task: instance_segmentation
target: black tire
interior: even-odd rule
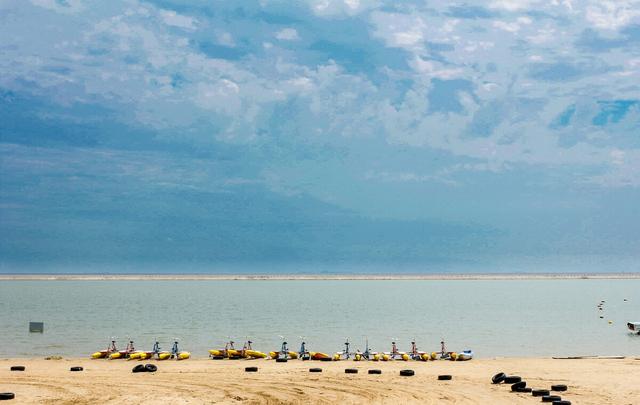
[[[141,364],[137,364],[132,370],[133,373],[145,372],[147,371],[145,367],[145,365]]]
[[[368,369],[368,374],[382,374],[382,371],[378,369],[370,369],[369,371]]]
[[[70,371],[75,372],[79,371],[83,371],[83,367],[77,366],[76,367],[72,367],[71,366]]]
[[[322,358],[321,361],[333,361],[333,359],[331,358]]]
[[[404,369],[406,370],[400,370],[399,374],[401,375],[399,376],[414,376],[415,374],[414,370]]]
[[[492,377],[492,383],[494,384],[498,384],[504,381],[506,377],[506,374],[502,372],[498,373]]]
[[[562,384],[558,384],[556,385],[552,385],[551,387],[551,391],[567,391],[567,386]]]
[[[504,383],[507,384],[513,384],[522,381],[522,378],[519,376],[506,376],[504,380]]]
[[[25,366],[11,366],[10,371],[25,371]]]
[[[258,367],[252,366],[250,367],[245,367],[245,372],[256,372],[258,371]]]
[[[358,369],[348,368],[346,370],[345,368],[345,373],[348,374],[356,374],[358,373]]]
[[[552,405],[571,405],[571,402],[567,400],[562,400],[558,401],[553,401]]]
[[[526,381],[520,381],[511,385],[511,389],[512,391],[516,391],[520,389],[522,389],[526,387]]]
[[[547,396],[550,395],[550,391],[549,390],[541,389],[537,389],[532,391],[532,396],[537,397]]]
[[[278,363],[284,363],[288,361],[288,359],[284,358],[277,358],[276,361]]]
[[[311,368],[310,367],[309,372],[315,373],[319,373],[322,372],[322,368]]]
[[[515,392],[520,393],[530,393],[532,392],[532,388],[528,387],[523,387],[525,388],[520,388],[515,390]]]
[[[543,401],[541,402],[549,402],[560,401],[561,399],[561,397],[556,395],[549,395],[547,396],[543,396],[541,400]]]
[[[450,375],[440,375],[436,378],[439,380],[443,381],[452,380],[452,376]]]
[[[157,370],[157,366],[153,364],[146,364],[144,367],[147,372],[156,372]]]
[[[213,356],[212,359],[215,360],[223,360],[226,358],[223,356]]]
[[[15,394],[13,393],[6,392],[4,393],[0,393],[0,400],[10,400],[15,398]]]

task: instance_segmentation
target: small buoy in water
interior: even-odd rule
[[[605,317],[601,316],[598,318],[602,319]]]

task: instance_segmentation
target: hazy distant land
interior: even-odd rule
[[[241,280],[529,280],[598,279],[640,279],[640,272],[626,272],[624,273],[490,273],[412,274],[0,274],[0,280],[35,280],[58,281],[70,280],[74,281],[143,280]]]

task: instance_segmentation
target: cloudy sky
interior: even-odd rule
[[[260,1],[162,0],[7,0],[0,2],[0,271],[229,271],[349,271],[637,271],[640,238],[640,0],[625,0],[365,1],[354,0]]]

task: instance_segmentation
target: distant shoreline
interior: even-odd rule
[[[200,281],[214,280],[212,281],[234,280],[256,281],[297,280],[305,281],[328,280],[370,280],[374,281],[395,280],[543,280],[609,279],[640,279],[640,271],[630,273],[515,273],[447,274],[339,274],[189,274],[0,274],[0,280],[13,281],[143,281],[147,280],[162,281],[177,281],[181,280]]]

